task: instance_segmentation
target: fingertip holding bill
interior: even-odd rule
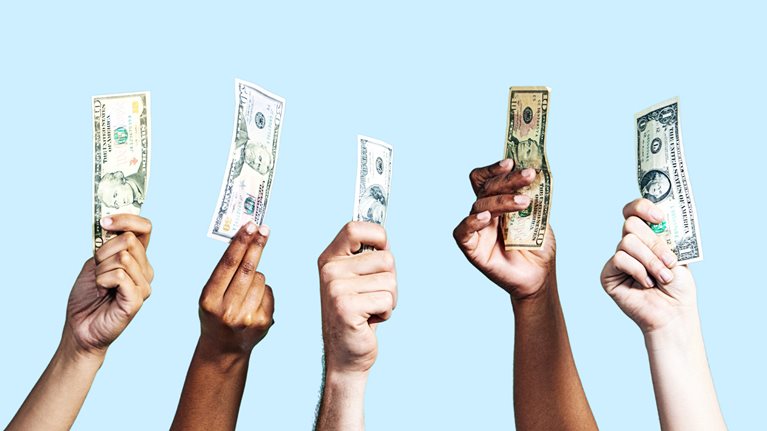
[[[504,159],[499,162],[499,166],[504,169],[510,169],[513,167],[514,163],[513,159],[512,159],[506,158],[508,159]]]
[[[103,217],[100,221],[101,226],[105,228],[107,228],[113,224],[113,219],[110,217]]]
[[[490,220],[491,216],[490,211],[486,210],[477,214],[476,215],[476,219],[481,222],[486,222]]]

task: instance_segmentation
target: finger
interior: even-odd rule
[[[274,297],[272,288],[268,285],[266,285],[263,293],[259,309],[260,310],[260,314],[264,316],[269,319],[268,327],[274,324]]]
[[[394,271],[395,267],[393,254],[388,250],[376,250],[371,252],[363,253],[352,256],[345,259],[338,259],[327,262],[320,270],[320,277],[324,280],[343,279],[358,276],[390,271]]]
[[[96,276],[96,283],[97,287],[108,290],[112,289],[116,289],[116,298],[119,303],[125,307],[124,309],[130,317],[134,316],[143,303],[143,296],[131,278],[124,269],[118,268],[109,272]]]
[[[638,261],[645,267],[647,272],[651,274],[656,280],[660,280],[664,283],[668,283],[673,279],[673,275],[669,269],[664,264],[653,252],[649,247],[645,244],[635,234],[628,234],[623,238],[619,244],[618,249],[625,252]]]
[[[529,185],[535,180],[536,176],[535,170],[530,168],[519,171],[513,171],[510,173],[490,178],[482,184],[477,192],[477,197],[483,197],[501,194],[514,194],[519,190]]]
[[[469,176],[471,184],[475,194],[478,194],[484,183],[491,178],[509,172],[513,169],[514,164],[512,159],[505,159],[491,165],[473,169]]]
[[[623,231],[624,236],[628,234],[634,234],[646,245],[650,248],[655,255],[669,268],[673,267],[677,261],[675,253],[671,250],[663,239],[657,235],[646,223],[636,216],[630,216],[624,224]]]
[[[151,293],[151,289],[150,284],[144,275],[144,270],[128,251],[124,250],[111,256],[97,266],[96,271],[97,276],[110,272],[116,269],[123,269],[129,276],[138,289],[144,299],[148,298]]]
[[[607,264],[603,272],[603,279],[620,275],[625,274],[633,278],[638,284],[647,288],[651,288],[655,286],[653,279],[649,277],[645,267],[637,260],[626,252],[619,250]]]
[[[384,291],[389,292],[393,299],[393,308],[396,307],[398,296],[396,277],[395,273],[389,272],[384,273],[372,274],[356,278],[353,284],[353,292],[359,294],[369,293],[379,291]]]
[[[153,277],[153,270],[146,255],[146,250],[143,244],[134,233],[130,231],[126,231],[106,243],[96,252],[95,257],[97,264],[114,255],[126,250],[129,252],[142,268],[145,278],[150,281]]]
[[[229,301],[242,300],[253,282],[255,276],[259,275],[263,278],[263,274],[258,273],[257,270],[264,248],[268,239],[269,229],[266,225],[261,225],[253,236],[244,257],[228,285],[224,294],[224,300]]]
[[[640,198],[628,203],[623,209],[623,216],[627,219],[632,216],[635,216],[647,222],[658,224],[665,220],[665,216],[662,210],[648,199]]]
[[[248,250],[251,241],[257,230],[258,226],[252,222],[248,222],[240,228],[215,268],[212,273],[202,292],[202,297],[207,297],[222,298],[232,278],[238,269],[243,258]]]
[[[453,236],[456,242],[465,253],[469,253],[475,250],[479,242],[479,231],[489,226],[492,222],[491,212],[487,211],[484,211],[479,213],[470,215],[463,219],[453,231]]]
[[[148,247],[152,230],[152,225],[150,220],[137,215],[127,214],[114,214],[101,219],[101,226],[105,229],[111,232],[133,232],[141,242],[145,249]]]
[[[326,262],[335,257],[344,256],[351,256],[361,249],[363,245],[371,246],[379,250],[383,250],[388,248],[387,238],[385,229],[381,226],[373,223],[353,221],[346,224],[331,243],[322,254],[318,260],[319,267],[322,267]]]
[[[350,300],[350,306],[360,315],[367,319],[376,316],[375,322],[384,321],[388,320],[391,316],[394,308],[394,299],[390,292],[386,291],[374,291],[355,295]]]
[[[525,195],[519,194],[514,195],[510,194],[503,194],[476,199],[478,200],[472,205],[471,213],[478,213],[486,211],[490,212],[493,218],[505,213],[521,211],[529,207],[531,201],[529,197]]]

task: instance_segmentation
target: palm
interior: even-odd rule
[[[671,283],[666,285],[657,285],[653,288],[645,288],[625,273],[606,268],[602,275],[602,284],[607,292],[624,312],[645,332],[649,332],[663,328],[679,316],[681,311],[687,308],[696,306],[695,290],[693,277],[687,266],[678,265],[671,269],[674,277]]]
[[[488,226],[477,232],[476,246],[467,253],[472,263],[489,278],[516,298],[523,298],[537,293],[543,286],[548,272],[553,268],[556,246],[553,232],[548,225],[543,249],[535,251],[521,250],[506,251],[499,225],[499,220],[497,216]]]
[[[72,331],[78,345],[87,350],[104,350],[120,335],[132,318],[130,311],[128,298],[126,298],[115,289],[110,290],[99,287],[96,283],[96,264],[92,257],[85,263],[81,272],[78,276],[69,298],[67,312],[67,324]]]

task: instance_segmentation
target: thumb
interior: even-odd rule
[[[489,211],[484,211],[479,213],[470,215],[463,219],[454,230],[453,235],[456,242],[461,249],[466,253],[471,253],[477,248],[479,241],[479,236],[478,231],[485,228],[490,225],[492,219]]]

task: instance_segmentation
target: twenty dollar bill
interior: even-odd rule
[[[148,92],[95,96],[92,99],[94,158],[93,223],[94,250],[98,250],[102,245],[114,235],[107,232],[101,227],[100,221],[103,217],[114,214],[126,213],[138,215],[145,198],[150,169],[150,96]]]
[[[505,214],[501,222],[506,250],[520,249],[537,250],[543,247],[550,212],[552,183],[545,146],[550,92],[549,87],[510,87],[508,117],[504,157],[514,159],[514,170],[519,171],[528,168],[534,168],[537,175],[530,185],[520,191],[530,197],[531,202],[528,208],[518,212]]]
[[[360,221],[371,222],[381,225],[385,223],[391,185],[391,180],[393,149],[390,145],[382,141],[360,135],[357,137],[358,143],[358,158],[353,221]]]
[[[675,98],[650,107],[635,115],[637,139],[637,172],[640,191],[643,197],[653,202],[664,212],[666,220],[660,224],[649,225],[656,234],[665,240],[668,245],[675,253],[680,263],[691,263],[702,259],[702,250],[696,209],[685,161],[679,121],[679,100]]]
[[[280,133],[285,111],[285,99],[254,84],[236,79],[235,84],[236,110],[233,136],[224,179],[208,233],[209,237],[228,242],[236,234],[240,227],[249,221],[253,221],[258,225],[262,225],[269,200],[278,153]]]

